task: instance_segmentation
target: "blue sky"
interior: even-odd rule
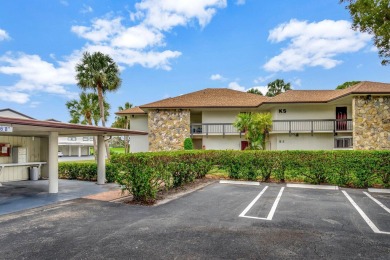
[[[336,0],[281,0],[269,1],[247,0],[152,0],[125,1],[121,0],[39,0],[33,1],[16,0],[2,2],[0,10],[0,108],[11,108],[39,119],[55,118],[62,121],[68,121],[70,117],[64,103],[81,93],[76,84],[74,67],[84,51],[101,51],[112,56],[121,68],[122,87],[117,92],[108,94],[106,98],[112,107],[110,121],[112,123],[117,107],[128,101],[136,105],[140,105],[206,88],[226,87],[243,91],[255,87],[263,91],[268,82],[280,78],[291,83],[294,89],[333,89],[344,81],[361,80],[389,82],[389,68],[381,65],[370,35],[359,33],[350,29],[350,17],[348,11]]]

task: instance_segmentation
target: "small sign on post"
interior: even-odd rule
[[[4,126],[0,125],[0,132],[13,132],[13,127],[11,126]]]

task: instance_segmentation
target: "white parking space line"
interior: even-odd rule
[[[313,189],[330,190],[337,190],[339,189],[338,186],[324,185],[319,185],[303,184],[299,184],[289,183],[285,185],[290,188],[300,188]]]
[[[375,202],[385,210],[389,213],[390,213],[390,209],[388,208],[378,200],[377,199],[373,197],[369,194],[367,192],[363,192],[364,194]]]
[[[390,232],[388,232],[380,231],[376,226],[368,217],[364,212],[355,202],[348,194],[346,191],[342,190],[343,193],[347,198],[350,202],[355,208],[362,217],[373,231],[375,232],[373,233],[386,234],[390,235]]]
[[[260,184],[260,182],[248,181],[241,181],[225,180],[220,180],[219,184],[231,184],[248,185],[259,186]]]
[[[268,217],[267,215],[267,220],[272,220],[274,214],[276,210],[278,204],[282,195],[283,191],[285,187],[282,187],[272,207],[270,212],[269,213]]]
[[[257,201],[263,194],[266,190],[268,187],[267,185],[255,198],[244,210],[239,216],[240,217],[245,217],[245,215]]]
[[[246,216],[246,214],[253,206],[259,199],[264,193],[267,190],[268,186],[266,186],[255,198],[244,210],[239,216],[240,217],[248,218],[252,219],[267,220],[272,220],[272,219],[274,215],[278,204],[281,198],[283,191],[285,187],[282,187],[278,194],[268,215],[267,218],[263,218],[251,216]]]

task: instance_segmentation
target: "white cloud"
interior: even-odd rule
[[[210,77],[210,79],[214,81],[219,80],[221,81],[227,79],[222,76],[223,75],[217,74],[212,74]]]
[[[11,38],[9,36],[8,34],[5,30],[1,29],[0,30],[0,41],[6,40]]]
[[[131,17],[133,20],[142,19],[144,24],[162,30],[167,31],[176,26],[186,26],[190,21],[194,20],[198,21],[198,24],[202,27],[206,26],[219,8],[224,8],[228,5],[226,0],[188,0],[184,1],[180,0],[143,0],[135,5],[137,12],[132,14]]]
[[[236,5],[244,5],[246,2],[246,0],[237,0],[236,3]]]
[[[97,19],[93,21],[91,27],[81,26],[72,26],[70,30],[79,36],[79,37],[84,38],[93,42],[101,42],[110,40],[111,37],[117,34],[124,29],[121,23],[122,18],[117,18],[113,19]]]
[[[274,43],[278,43],[289,40],[288,46],[282,49],[280,54],[270,59],[263,67],[268,71],[281,71],[302,70],[306,67],[320,66],[326,69],[331,69],[342,62],[334,57],[344,53],[349,53],[358,51],[365,47],[371,39],[370,35],[366,33],[355,32],[351,28],[351,23],[344,20],[325,20],[318,22],[309,23],[306,21],[301,21],[293,19],[286,23],[282,24],[270,31],[268,40]]]
[[[275,75],[274,73],[263,77],[262,76],[255,79],[253,82],[256,84],[262,83],[274,77]]]
[[[152,46],[158,45],[162,45],[164,37],[162,33],[156,30],[150,29],[142,25],[138,25],[140,26],[135,26],[125,29],[119,34],[112,39],[112,46],[119,47],[139,49],[143,49]]]
[[[31,102],[29,106],[31,107],[29,108],[35,108],[41,104],[41,102],[36,101],[32,101],[34,102]]]
[[[37,55],[29,55],[21,53],[17,55],[6,54],[0,58],[0,73],[8,75],[15,75],[19,77],[19,80],[11,87],[7,87],[8,91],[18,92],[14,95],[17,96],[17,100],[27,102],[25,97],[37,91],[61,95],[68,97],[74,97],[75,93],[68,91],[63,85],[72,85],[76,83],[74,75],[74,66],[72,67],[67,63],[63,63],[56,67],[54,64],[44,61]],[[18,95],[22,93],[24,95]]]
[[[228,88],[234,90],[245,92],[246,91],[245,87],[239,85],[239,83],[235,82],[231,82],[228,84]]]
[[[71,31],[81,38],[86,40],[85,45],[78,50],[74,50],[70,55],[58,61],[55,55],[49,55],[53,62],[47,62],[37,55],[7,53],[0,58],[0,73],[18,77],[17,82],[12,86],[0,86],[2,90],[10,91],[8,94],[3,93],[0,98],[6,99],[6,95],[13,95],[15,102],[27,103],[30,95],[41,92],[50,93],[73,98],[77,94],[68,90],[68,85],[75,85],[75,65],[79,62],[83,52],[87,51],[91,52],[100,51],[111,56],[118,64],[119,68],[123,70],[129,66],[140,65],[146,68],[153,68],[167,70],[171,70],[171,60],[181,57],[181,52],[162,48],[166,46],[165,39],[165,34],[176,26],[186,26],[196,21],[202,28],[208,24],[218,9],[226,7],[226,0],[142,0],[135,5],[136,12],[130,14],[130,18],[113,17],[109,14],[102,18],[96,18],[92,20],[90,25],[76,25],[71,27]],[[84,5],[81,12],[89,12],[94,11],[90,6]],[[9,36],[4,30],[0,30],[0,40]],[[60,3],[66,6],[70,3],[61,0]]]
[[[245,87],[240,85],[239,83],[235,82],[231,82],[228,84],[228,88],[234,90],[245,92],[246,92],[251,89],[258,89],[264,96],[267,92],[267,86],[255,86],[248,88]]]
[[[292,88],[296,87],[300,87],[302,84],[302,83],[300,78],[295,78],[291,80]]]
[[[24,104],[28,102],[29,100],[29,95],[24,93],[17,92],[11,91],[10,90],[8,87],[0,87],[0,100],[6,102],[11,102],[15,103]]]
[[[84,13],[89,13],[93,12],[93,8],[90,6],[83,4],[83,6],[80,12],[86,14]]]

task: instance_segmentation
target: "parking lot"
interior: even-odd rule
[[[23,258],[38,259],[101,259],[112,258],[165,259],[264,259],[275,258],[316,259],[320,258],[335,259],[390,259],[390,194],[369,193],[365,190],[352,189],[326,190],[293,188],[275,184],[264,184],[253,186],[215,183],[188,195],[163,205],[151,207],[79,199],[7,215],[0,216],[0,258],[11,259]]]

